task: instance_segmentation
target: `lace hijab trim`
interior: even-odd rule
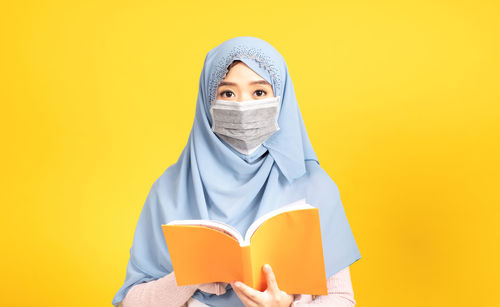
[[[275,88],[275,95],[280,92],[281,86],[281,79],[279,73],[279,69],[272,60],[271,57],[268,56],[260,49],[243,45],[237,45],[231,49],[227,55],[221,58],[215,66],[215,68],[210,77],[209,87],[210,99],[210,105],[214,104],[216,97],[216,92],[219,84],[225,77],[228,72],[228,67],[236,57],[252,59],[259,63],[260,66],[265,68],[269,73]]]

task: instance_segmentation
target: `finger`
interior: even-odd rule
[[[235,290],[241,293],[247,297],[255,303],[257,303],[262,300],[261,296],[262,294],[263,293],[252,288],[241,282],[237,282],[239,283],[234,283],[233,288],[234,286]]]
[[[253,301],[240,291],[235,289],[234,291],[242,303],[245,307],[255,307],[260,306],[255,302]]]
[[[277,293],[280,291],[274,274],[270,265],[269,264],[265,264],[264,266],[264,270],[266,274],[267,285],[267,289],[271,292],[273,293]]]
[[[234,283],[231,283],[232,288],[233,286],[234,293],[236,293],[236,294],[245,307],[254,307],[258,306],[256,302],[255,302],[240,290],[238,287],[234,286]]]

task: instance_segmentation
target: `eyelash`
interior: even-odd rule
[[[261,89],[254,91],[256,92],[262,92],[263,94],[257,97],[265,96],[268,93],[264,90],[259,90]],[[235,94],[231,91],[227,90],[222,92],[221,91],[220,96],[224,96],[225,93],[231,93]],[[230,98],[232,97],[227,97],[227,96],[224,98]]]

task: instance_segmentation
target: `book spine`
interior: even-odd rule
[[[247,285],[253,287],[253,280],[254,282],[253,275],[253,271],[252,267],[251,258],[250,246],[248,245],[242,247],[242,254],[243,274],[243,282]]]

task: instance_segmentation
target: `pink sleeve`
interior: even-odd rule
[[[208,293],[215,294],[218,296],[226,293],[226,287],[228,283],[222,282],[211,282],[213,283],[208,283],[198,284],[198,289],[199,289],[204,292]]]
[[[308,295],[298,294],[294,295],[295,299],[291,306],[291,307],[314,306],[346,307],[351,307],[355,306],[356,300],[355,302],[350,276],[349,266],[332,276],[327,281],[328,295],[323,295],[317,296],[313,299],[312,295]]]
[[[221,282],[183,286],[177,286],[174,271],[159,279],[148,282],[135,285],[129,290],[125,298],[120,305],[124,307],[153,307],[169,305],[180,306],[186,303],[198,288],[203,291],[220,295],[225,293],[225,287],[226,283]],[[352,286],[350,276],[349,267],[347,267],[332,276],[327,280],[328,295],[317,296],[314,300],[312,295],[295,294],[291,307],[314,306],[351,307],[355,305]]]
[[[124,307],[149,307],[180,306],[187,302],[196,291],[199,285],[177,286],[174,272],[172,272],[159,279],[144,283],[134,285],[128,292],[121,304]]]

